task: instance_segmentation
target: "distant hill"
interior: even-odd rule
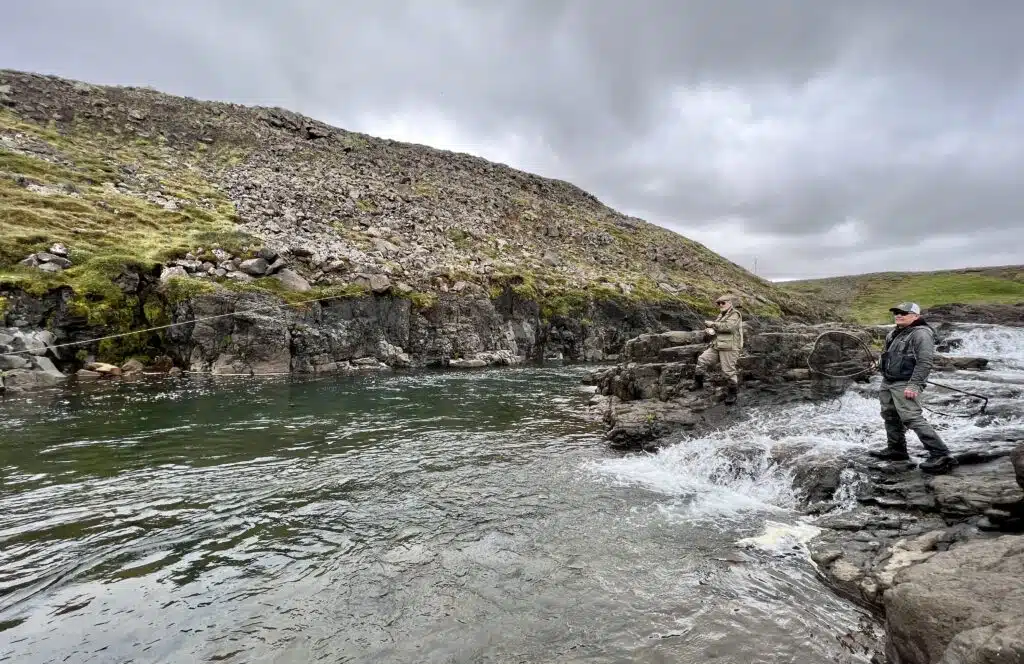
[[[914,301],[926,309],[943,305],[987,305],[1024,303],[1024,264],[1015,266],[978,267],[927,272],[886,272],[784,282],[778,283],[779,287],[792,293],[817,300],[824,306],[835,309],[839,314],[865,324],[891,322],[888,308],[902,301]]]

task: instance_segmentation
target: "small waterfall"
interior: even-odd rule
[[[636,486],[666,496],[661,508],[675,516],[699,521],[709,516],[721,519],[759,513],[763,515],[796,514],[799,500],[793,487],[793,464],[883,445],[885,439],[876,392],[880,379],[876,375],[869,385],[855,384],[836,401],[749,409],[747,419],[733,427],[692,439],[683,439],[652,454],[640,454],[590,463],[590,471],[621,486]],[[1019,430],[1024,424],[1024,416],[1014,408],[1000,408],[1018,400],[1024,390],[1024,329],[987,325],[956,326],[951,336],[963,339],[963,344],[950,355],[989,357],[990,370],[933,373],[931,378],[941,383],[991,396],[992,413],[976,417],[958,417],[928,413],[928,417],[954,451],[983,435],[998,436],[1005,429]],[[840,510],[854,507],[857,485],[864,479],[845,469],[834,499]],[[912,433],[909,440],[912,455],[920,452]]]

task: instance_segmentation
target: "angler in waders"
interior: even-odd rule
[[[921,318],[919,304],[906,302],[891,308],[896,326],[886,337],[878,368],[883,378],[879,396],[887,437],[887,449],[868,452],[872,457],[888,461],[909,461],[905,431],[913,430],[930,457],[919,466],[922,471],[935,474],[946,472],[957,464],[939,435],[923,416],[922,408],[917,399],[923,391],[933,363],[935,340],[934,330]]]
[[[720,312],[716,319],[704,321],[706,327],[705,331],[712,339],[711,345],[698,357],[693,382],[688,389],[694,391],[703,389],[707,370],[719,364],[728,381],[726,404],[736,403],[739,381],[737,364],[743,344],[742,318],[735,306],[736,298],[731,295],[725,295],[715,300]]]

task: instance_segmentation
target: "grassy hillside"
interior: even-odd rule
[[[548,314],[570,314],[586,300],[608,298],[684,304],[713,313],[712,299],[723,290],[740,294],[748,311],[765,316],[794,315],[819,320],[826,313],[800,296],[755,276],[694,241],[663,228],[617,212],[575,186],[469,156],[345,131],[288,111],[195,100],[144,89],[102,86],[0,69],[0,284],[40,290],[68,284],[94,310],[123,296],[115,281],[126,265],[147,271],[190,253],[202,260],[214,247],[245,256],[264,246],[286,255],[305,255],[303,275],[317,291],[350,289],[360,274],[382,274],[417,296],[451,291],[492,295],[509,286],[541,303]],[[46,250],[55,241],[67,245],[73,268],[48,274],[18,263],[31,253]],[[267,277],[244,287],[279,292],[279,281]],[[202,287],[238,287],[214,276],[202,278]]]
[[[823,306],[835,308],[840,314],[866,324],[891,322],[888,308],[902,301],[913,301],[925,308],[946,304],[1013,304],[1024,302],[1024,266],[1003,266],[924,272],[889,272],[787,282],[779,283],[780,287],[793,293],[819,300]]]

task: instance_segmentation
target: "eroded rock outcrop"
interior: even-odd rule
[[[662,333],[642,335],[625,343],[621,363],[595,371],[584,381],[597,389],[592,405],[602,411],[607,428],[606,437],[618,448],[652,448],[667,435],[677,430],[691,430],[702,425],[723,424],[740,411],[721,404],[726,384],[724,378],[716,374],[709,375],[709,388],[691,393],[687,388],[693,375],[697,356],[708,346],[702,331],[670,331]],[[741,378],[740,409],[745,404],[779,404],[832,397],[842,392],[846,383],[820,380],[808,370],[807,359],[820,335],[827,330],[841,330],[857,336],[867,343],[871,342],[871,332],[859,329],[838,327],[832,324],[804,325],[755,319],[744,322],[747,343],[738,365]],[[858,347],[841,351],[850,354],[850,362],[864,361],[864,351]]]

